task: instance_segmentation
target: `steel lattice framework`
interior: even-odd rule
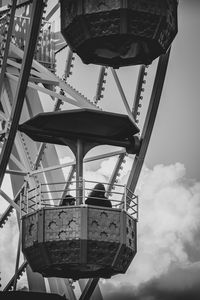
[[[15,209],[18,217],[19,207],[19,198],[20,192],[23,188],[24,180],[28,176],[32,178],[31,183],[33,187],[42,181],[46,182],[55,180],[64,181],[63,167],[71,168],[68,174],[68,183],[73,178],[76,172],[75,162],[61,164],[54,145],[33,142],[26,136],[17,130],[20,120],[26,120],[43,111],[43,98],[47,98],[54,111],[65,109],[68,105],[72,107],[89,108],[96,110],[102,109],[101,102],[105,88],[109,88],[106,79],[110,76],[114,82],[119,93],[119,99],[122,103],[129,117],[138,123],[145,86],[147,73],[151,66],[129,67],[131,69],[137,68],[137,80],[135,88],[135,96],[130,107],[119,76],[120,71],[102,66],[94,70],[98,72],[96,84],[96,90],[93,99],[89,99],[71,85],[69,81],[74,75],[73,66],[78,58],[70,50],[59,32],[53,30],[51,21],[59,10],[59,3],[53,0],[53,7],[51,1],[42,0],[22,1],[13,0],[11,6],[3,2],[0,11],[0,59],[1,63],[0,86],[1,99],[0,108],[0,146],[1,150],[0,163],[0,186],[2,185],[5,174],[10,174],[14,196],[13,200],[0,188],[0,195],[10,204],[0,219],[0,227],[4,226],[10,215]],[[134,156],[130,174],[127,181],[127,187],[134,192],[138,181],[150,140],[163,88],[170,52],[170,48],[165,55],[160,56],[156,63],[154,81],[151,92],[147,100],[148,107],[145,113],[143,125],[139,125],[141,132],[140,137],[140,150]],[[26,260],[20,266],[19,261],[21,238],[19,234],[18,254],[16,260],[15,273],[8,283],[2,288],[6,291],[15,290],[21,275],[26,271],[27,278],[30,291],[35,290],[46,291],[46,282],[41,275],[32,272]],[[85,159],[84,163],[105,159],[113,156],[117,157],[116,163],[109,180],[110,188],[107,192],[112,192],[112,185],[120,179],[120,172],[125,164],[127,154],[124,148],[97,155],[90,156]],[[48,278],[48,284],[52,293],[65,294],[69,299],[77,299],[72,279]],[[82,292],[80,299],[88,299],[93,294],[94,299],[103,299],[98,284],[98,278],[88,280],[79,280],[79,285]],[[55,57],[65,51],[67,54],[64,73],[61,79],[57,74],[59,73],[55,64]],[[18,219],[20,233],[20,219]]]

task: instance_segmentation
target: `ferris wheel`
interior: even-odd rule
[[[138,198],[135,191],[150,140],[162,92],[170,54],[171,45],[177,33],[177,0],[134,0],[102,1],[98,0],[22,1],[18,0],[8,1],[0,1],[0,55],[1,63],[0,86],[1,99],[0,106],[0,187],[1,201],[6,201],[10,204],[0,217],[0,225],[2,233],[10,216],[15,212],[19,231],[19,238],[13,276],[2,287],[2,294],[7,300],[18,288],[21,276],[25,274],[30,295],[37,292],[38,297],[46,292],[46,297],[65,295],[66,299],[103,299],[98,283],[101,278],[110,278],[114,275],[126,273],[137,251]],[[87,177],[85,170],[86,164],[96,164],[114,157],[114,164],[107,177]],[[5,174],[9,174],[14,195],[13,200],[2,186]],[[124,183],[121,179],[121,171],[131,156],[130,173]],[[154,79],[148,92],[145,88],[152,68]],[[67,162],[61,162],[60,153],[65,151],[66,156],[70,157]],[[134,96],[128,99],[124,86],[128,86]],[[62,205],[67,196],[75,201]],[[77,296],[76,288],[81,291],[81,296]],[[136,78],[133,86],[132,74]],[[104,198],[102,199],[102,185]]]

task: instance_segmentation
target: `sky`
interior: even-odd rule
[[[199,93],[200,89],[199,75],[200,63],[199,55],[200,51],[200,38],[199,34],[200,22],[200,0],[180,0],[178,11],[178,33],[173,43],[165,82],[157,116],[144,164],[139,180],[136,191],[139,197],[138,248],[136,255],[126,274],[114,276],[112,279],[100,281],[101,290],[105,300],[121,299],[128,300],[171,300],[200,299],[200,203],[200,169],[199,165],[200,139],[199,131],[200,125],[199,113],[200,109]],[[11,270],[14,270],[15,259],[16,255],[14,249],[17,242],[17,236],[15,217],[11,217],[2,231],[0,238],[0,269],[4,270],[3,282],[8,281]],[[81,91],[91,99],[94,95],[96,86],[92,83],[97,79],[97,66],[84,66],[76,57],[72,82],[77,89]],[[108,76],[105,93],[101,103],[102,109],[119,112],[124,112],[124,108],[117,101],[119,97],[108,69]],[[138,72],[138,67],[117,70],[130,105],[134,97],[134,88]],[[111,158],[96,165],[89,164],[85,169],[85,176],[99,180],[107,180],[115,160]],[[156,61],[151,66],[147,80],[146,91],[144,95],[144,108],[149,96]],[[121,176],[121,183],[126,182],[132,161],[132,157],[127,157]],[[59,152],[64,162],[68,159],[68,153],[61,148]],[[58,57],[58,66],[63,61],[63,54]],[[6,180],[5,189],[8,190],[8,180]],[[6,206],[2,199],[1,209]],[[64,71],[60,66],[60,75]],[[98,154],[99,149],[93,151]]]
[[[186,168],[188,177],[200,180],[200,169],[198,164],[198,160],[200,151],[200,137],[199,133],[200,121],[198,113],[200,108],[199,93],[200,95],[199,76],[198,74],[200,65],[199,54],[200,49],[199,34],[200,23],[199,19],[200,7],[200,1],[196,0],[189,1],[187,0],[180,0],[178,11],[178,33],[172,45],[168,70],[161,100],[154,130],[148,150],[146,160],[149,166],[153,166],[157,163],[171,163],[180,162],[184,164]],[[159,139],[159,146],[158,151],[155,151],[155,145]]]

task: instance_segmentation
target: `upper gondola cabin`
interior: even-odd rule
[[[71,50],[78,54],[84,63],[109,66],[115,68],[126,66],[143,64],[148,66],[155,59],[166,52],[170,46],[177,33],[177,0],[103,0],[60,0],[61,26],[61,32]]]

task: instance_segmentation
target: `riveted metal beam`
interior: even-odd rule
[[[11,10],[9,23],[8,30],[6,38],[4,54],[3,59],[0,76],[0,96],[2,91],[4,78],[6,70],[8,54],[9,54],[9,48],[11,40],[13,27],[15,14],[16,8],[16,6],[17,0],[13,0]]]
[[[150,101],[143,128],[141,136],[141,145],[139,153],[135,157],[130,175],[127,184],[127,186],[133,193],[135,189],[140,175],[140,174],[143,164],[149,143],[156,117],[164,83],[166,73],[170,54],[170,48],[167,53],[161,56],[160,57],[158,63],[157,70],[155,78],[151,96]]]
[[[4,143],[1,153],[0,160],[0,187],[2,184],[3,180],[6,169],[12,149],[13,143],[15,138],[22,109],[24,102],[25,95],[29,76],[30,75],[30,71],[32,64],[34,53],[39,31],[43,13],[43,9],[45,4],[44,1],[33,0],[31,12],[30,23],[29,30],[27,36],[27,43],[25,48],[24,55],[17,88],[11,114],[11,121],[12,121],[8,137]]]
[[[100,278],[93,278],[89,279],[85,287],[85,288],[82,293],[79,299],[80,300],[86,300],[90,299],[90,298],[92,295],[98,283],[99,279]]]

